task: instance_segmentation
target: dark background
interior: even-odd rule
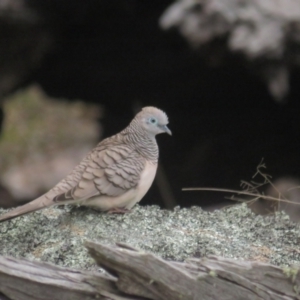
[[[152,105],[165,110],[169,117],[173,137],[159,136],[160,159],[177,202],[180,206],[199,205],[208,205],[224,200],[221,194],[198,192],[181,192],[182,187],[212,187],[239,188],[240,179],[251,179],[259,162],[264,158],[268,168],[267,172],[275,179],[282,176],[290,176],[299,177],[299,152],[300,146],[298,134],[299,128],[299,71],[294,71],[291,75],[290,94],[281,102],[275,101],[270,95],[265,85],[240,59],[228,54],[228,58],[220,64],[213,66],[205,54],[201,55],[192,50],[179,34],[174,31],[165,32],[159,27],[158,20],[164,11],[173,1],[110,0],[66,1],[27,1],[28,9],[33,11],[38,17],[36,23],[29,27],[19,42],[23,43],[32,37],[32,44],[44,37],[48,44],[42,57],[6,94],[22,86],[35,82],[39,83],[50,96],[65,97],[71,100],[80,98],[90,102],[102,104],[105,108],[105,117],[103,121],[105,136],[111,135],[124,128],[131,119],[136,107]],[[156,184],[141,203],[158,203],[163,205]],[[26,60],[31,54],[22,49],[12,59]],[[8,35],[7,42],[12,43],[13,36]]]

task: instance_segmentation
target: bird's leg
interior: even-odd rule
[[[124,214],[130,212],[130,210],[125,208],[119,208],[115,207],[117,208],[113,208],[107,211],[108,214]]]

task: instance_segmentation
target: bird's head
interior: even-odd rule
[[[161,133],[168,133],[166,134],[172,135],[171,131],[170,130],[167,126],[168,122],[168,118],[166,114],[161,110],[157,108],[153,107],[144,107],[141,112],[138,113],[137,116],[142,127],[147,133],[154,136]]]

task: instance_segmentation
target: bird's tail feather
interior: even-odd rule
[[[0,216],[0,222],[1,222],[18,217],[19,216],[32,212],[40,210],[47,207],[48,206],[50,206],[51,201],[48,200],[45,195],[42,196],[24,205],[18,207]]]

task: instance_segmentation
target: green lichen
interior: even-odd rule
[[[291,278],[293,284],[296,280],[296,278],[298,274],[299,270],[298,268],[284,267],[283,269],[283,273],[289,278]]]
[[[211,270],[209,273],[210,276],[213,277],[217,277],[217,275],[216,271]]]
[[[50,208],[37,212],[6,222],[0,223],[0,255],[19,257],[51,262],[58,265],[83,269],[98,269],[84,247],[84,240],[91,240],[105,244],[125,243],[135,248],[150,252],[169,260],[182,261],[190,257],[204,257],[211,254],[240,259],[254,259],[272,263],[276,265],[284,265],[289,267],[285,272],[295,281],[296,271],[290,267],[300,263],[300,252],[291,250],[294,246],[296,250],[300,239],[299,225],[286,220],[285,215],[281,214],[274,216],[255,216],[245,205],[238,205],[226,209],[213,212],[205,212],[200,207],[182,208],[178,207],[172,210],[163,210],[156,206],[149,206],[143,207],[138,205],[130,212],[123,215],[100,213],[94,210],[82,207],[68,207]],[[209,275],[213,276],[215,272],[213,270]],[[0,209],[0,213],[5,211]]]

